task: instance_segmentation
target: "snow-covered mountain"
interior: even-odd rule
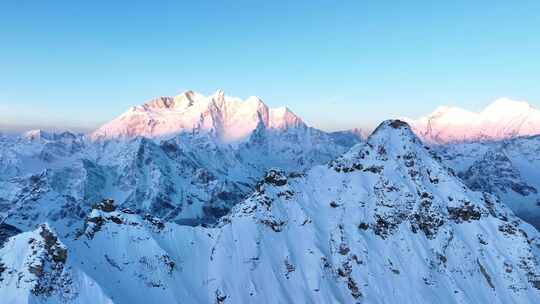
[[[517,101],[506,98],[499,98],[480,112],[476,113],[456,107],[441,106],[429,115],[420,118],[416,120],[409,119],[405,119],[412,127],[415,133],[424,141],[431,144],[460,143],[487,140],[500,140],[520,136],[527,136],[540,134],[540,111],[524,101]]]
[[[61,221],[69,226],[85,217],[92,203],[107,198],[115,199],[116,203],[140,213],[149,213],[167,220],[187,224],[211,222],[228,212],[233,205],[246,197],[254,188],[256,182],[268,168],[277,166],[287,171],[304,171],[315,165],[326,163],[346,151],[360,140],[356,132],[328,133],[309,127],[287,109],[270,109],[257,98],[249,98],[245,101],[225,96],[220,90],[209,98],[190,91],[174,98],[160,98],[131,110],[87,136],[67,132],[59,134],[38,130],[30,131],[17,138],[1,138],[0,157],[0,214],[9,215],[8,223],[22,230],[27,230],[44,221]],[[202,119],[200,124],[191,125],[195,116]]]
[[[303,121],[286,107],[272,109],[265,105],[258,97],[252,96],[244,100],[234,97],[226,96],[222,90],[218,91],[209,97],[192,91],[187,91],[175,97],[160,97],[152,100],[140,106],[133,107],[119,117],[101,127],[90,135],[93,139],[114,138],[131,138],[139,136],[150,138],[163,138],[182,133],[200,132],[211,133],[224,142],[228,143],[246,140],[259,124],[263,124],[265,128],[280,130],[299,127],[306,127]]]
[[[513,100],[506,98],[500,98],[478,113],[471,112],[455,107],[441,107],[431,114],[416,120],[407,119],[414,131],[425,143],[430,144],[444,160],[446,164],[454,169],[469,187],[473,189],[486,191],[496,195],[518,215],[540,229],[540,161],[537,156],[540,151],[540,111],[526,102]]]
[[[507,205],[519,216],[540,229],[540,136],[526,136],[497,141],[486,141],[457,144],[441,145],[433,147],[443,159],[446,164],[454,169],[467,185],[473,189],[492,193],[500,197],[501,201]]]
[[[540,277],[538,232],[518,218],[492,195],[470,190],[429,149],[421,144],[405,122],[387,121],[380,125],[365,143],[358,144],[347,153],[326,165],[317,166],[302,174],[289,174],[277,169],[269,170],[250,197],[236,206],[213,227],[190,227],[162,221],[150,215],[137,215],[133,210],[118,208],[111,200],[96,204],[79,229],[44,225],[9,239],[0,250],[0,298],[9,303],[149,303],[505,303],[535,303],[540,301]]]

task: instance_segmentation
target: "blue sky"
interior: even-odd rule
[[[188,88],[208,94],[221,87],[230,95],[242,97],[258,95],[270,106],[287,105],[312,125],[329,130],[370,126],[390,116],[417,116],[430,112],[439,104],[451,104],[478,111],[497,97],[506,96],[540,105],[540,34],[540,1],[393,1],[63,1],[8,1],[0,1],[0,128],[29,128],[34,127],[90,129],[118,115],[130,107],[157,95],[174,95]]]

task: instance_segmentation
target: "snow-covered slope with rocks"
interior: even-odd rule
[[[528,221],[536,227],[540,229],[540,135],[530,137],[520,137],[508,139],[501,141],[488,141],[437,146],[433,147],[443,159],[445,163],[455,169],[467,185],[473,189],[485,191],[495,194],[519,216]]]
[[[417,135],[425,142],[438,144],[455,143],[489,140],[500,140],[520,136],[527,136],[540,134],[540,111],[524,101],[517,101],[507,98],[499,98],[480,112],[472,112],[456,107],[441,106],[429,115],[420,118],[416,120],[410,119],[405,119],[410,124]]]
[[[269,170],[249,198],[237,205],[212,228],[182,226],[115,206],[111,200],[96,204],[79,229],[42,225],[35,230],[12,237],[0,250],[0,298],[25,303],[45,302],[52,303],[298,303],[534,303],[540,301],[540,280],[538,232],[518,218],[492,195],[470,190],[441,161],[429,148],[423,146],[406,124],[400,121],[386,121],[369,138],[329,164],[317,166],[306,172],[288,174],[278,169]]]

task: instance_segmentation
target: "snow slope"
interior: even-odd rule
[[[540,111],[524,101],[517,101],[507,98],[499,98],[480,112],[476,113],[455,107],[442,106],[429,115],[420,118],[416,120],[410,119],[405,119],[412,127],[415,133],[424,141],[431,144],[457,143],[484,140],[498,140],[520,136],[535,135],[540,134]]]
[[[21,303],[44,302],[89,303],[88,293],[93,293],[92,303],[376,303],[534,303],[540,301],[540,269],[538,263],[538,232],[514,216],[512,212],[491,195],[470,190],[427,148],[420,143],[406,123],[399,121],[388,121],[381,124],[365,143],[361,143],[327,165],[317,166],[303,174],[288,174],[278,169],[269,170],[249,198],[237,205],[213,227],[190,227],[162,221],[150,215],[136,215],[133,210],[117,208],[110,200],[95,205],[79,231],[68,229],[55,232],[51,225],[41,226],[36,230],[12,237],[0,251],[0,299],[15,299]]]

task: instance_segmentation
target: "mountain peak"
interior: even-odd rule
[[[225,94],[223,89],[219,89],[212,95],[212,99],[216,100],[217,101],[224,101],[225,99]]]
[[[228,143],[246,140],[261,121],[266,128],[275,129],[293,128],[305,126],[302,120],[286,107],[273,109],[267,107],[260,98],[252,96],[244,100],[234,97],[227,96],[221,88],[214,93],[208,97],[190,90],[174,97],[159,97],[151,100],[141,106],[137,106],[126,112],[116,119],[104,125],[91,134],[91,138],[95,139],[104,138],[129,138],[140,136],[155,138],[170,137],[181,133],[204,132],[215,134],[222,141]]]
[[[171,108],[173,106],[174,102],[172,97],[165,96],[161,96],[152,99],[149,101],[143,104],[143,108],[148,109],[156,110],[167,109]]]
[[[432,157],[407,123],[401,120],[394,119],[382,122],[368,138],[367,141],[356,145],[351,150],[340,157],[329,165],[339,171],[348,172],[356,170],[372,171],[377,174],[385,167],[389,166],[395,171],[399,166],[408,170],[415,164],[422,163],[432,163]]]
[[[402,120],[396,119],[387,120],[382,122],[373,132],[369,137],[368,141],[372,140],[372,141],[376,138],[383,138],[400,137],[410,139],[417,140],[416,136],[413,132],[409,124]]]
[[[51,133],[45,131],[41,129],[33,129],[35,130],[30,130],[24,133],[23,136],[26,139],[31,140],[48,139],[51,137]]]
[[[480,114],[485,116],[489,119],[490,118],[507,117],[511,115],[515,115],[526,114],[532,111],[537,110],[527,102],[514,100],[509,98],[504,97],[496,100],[485,108]]]
[[[432,143],[440,144],[456,142],[466,142],[482,140],[500,140],[518,136],[527,136],[540,134],[540,111],[524,101],[519,101],[504,97],[496,100],[479,112],[473,112],[457,107],[450,107],[446,106],[437,108],[434,112],[427,116],[422,117],[416,120],[407,119],[410,123],[414,131],[425,141]]]

